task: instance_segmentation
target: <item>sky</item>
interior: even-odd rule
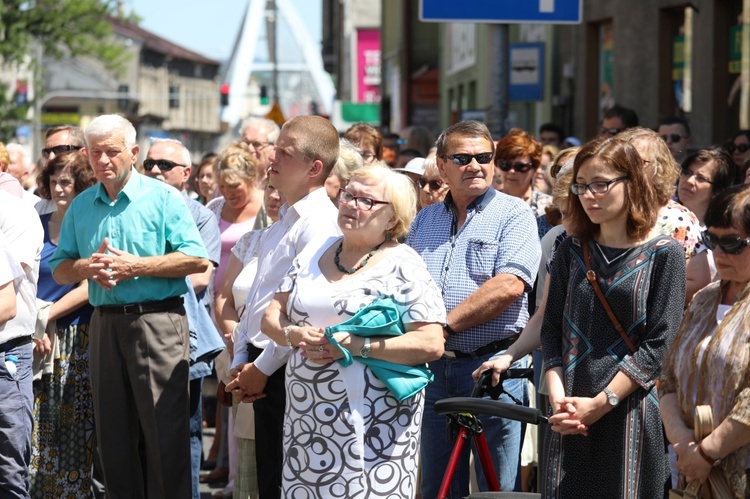
[[[153,0],[123,0],[126,12],[132,10],[141,18],[142,27],[162,37],[207,57],[223,61],[229,56],[240,26],[246,8],[250,0]],[[306,22],[312,38],[320,44],[322,25],[322,8],[320,0],[289,0],[296,8],[301,18]]]

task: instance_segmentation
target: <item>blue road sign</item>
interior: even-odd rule
[[[420,20],[424,22],[471,22],[494,23],[526,23],[571,24],[580,23],[582,18],[582,6],[583,0],[468,0],[464,1],[448,0],[420,0]]]
[[[540,101],[544,99],[544,43],[515,43],[509,45],[509,97],[511,101]]]

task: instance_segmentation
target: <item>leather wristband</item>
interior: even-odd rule
[[[705,452],[702,448],[701,444],[700,443],[697,445],[697,449],[702,458],[710,465],[714,467],[720,464],[720,459],[713,459],[705,453]]]
[[[451,328],[447,322],[443,324],[443,329],[447,332],[449,336],[453,336],[457,334],[457,332]]]

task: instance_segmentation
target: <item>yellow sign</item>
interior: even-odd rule
[[[54,126],[61,125],[78,125],[80,121],[80,113],[66,112],[62,113],[41,113],[41,124]]]
[[[280,107],[277,102],[274,102],[270,111],[267,113],[266,118],[270,119],[280,126],[282,126],[286,121]]]

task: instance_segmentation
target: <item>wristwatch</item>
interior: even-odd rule
[[[371,354],[371,350],[370,339],[369,337],[365,337],[364,340],[364,344],[360,350],[360,356],[363,358],[369,358]]]
[[[606,387],[603,390],[607,397],[607,401],[610,406],[612,406],[612,408],[616,408],[619,404],[619,398],[616,394]]]
[[[702,458],[709,464],[713,467],[717,466],[722,463],[720,459],[714,459],[709,456],[708,455],[703,449],[700,443],[697,445],[697,449]]]

